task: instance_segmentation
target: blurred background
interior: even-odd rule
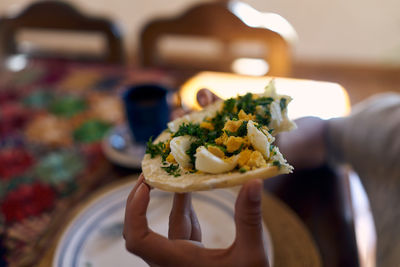
[[[398,13],[400,6],[399,1],[393,0],[380,1],[376,0],[363,1],[359,0],[349,1],[343,0],[329,1],[306,0],[302,2],[273,0],[268,1],[254,0],[247,0],[242,2],[249,4],[256,9],[263,12],[273,12],[279,14],[288,20],[298,33],[299,38],[294,48],[294,59],[299,62],[338,63],[364,64],[386,66],[400,66],[400,17]],[[166,5],[164,0],[138,1],[132,1],[116,0],[111,2],[106,0],[87,1],[79,0],[70,0],[74,5],[87,14],[106,16],[118,23],[124,33],[125,40],[124,44],[131,58],[135,58],[137,53],[140,30],[148,21],[161,16],[171,16],[179,14],[193,4],[207,1],[183,0],[172,0]],[[17,12],[33,1],[29,0],[3,0],[0,4],[0,14]]]
[[[250,91],[257,93],[262,92],[270,76],[281,77],[275,79],[278,91],[294,97],[288,114],[292,118],[312,115],[325,119],[347,115],[353,105],[377,93],[391,91],[400,92],[400,4],[397,0],[344,0],[328,1],[246,0],[240,1],[150,0],[146,1],[106,0],[86,1],[82,0],[40,1],[23,0],[0,0],[0,265],[27,266],[40,262],[45,266],[59,256],[64,246],[72,246],[70,251],[80,251],[67,242],[72,238],[60,239],[60,233],[66,226],[65,221],[79,223],[78,219],[65,211],[84,203],[90,196],[102,201],[111,187],[93,196],[95,190],[116,181],[122,184],[124,189],[113,197],[119,201],[124,200],[140,170],[146,144],[137,140],[138,129],[145,129],[146,141],[151,130],[163,130],[171,112],[199,109],[196,94],[200,88],[208,88],[223,99]],[[311,266],[375,266],[375,242],[374,227],[368,202],[357,175],[348,170],[333,170],[329,165],[290,177],[295,182],[286,188],[286,198],[275,194],[269,201],[283,213],[274,217],[295,220],[295,227],[277,228],[272,232],[275,266],[293,266],[286,260],[301,258]],[[91,258],[120,259],[113,252],[126,253],[121,235],[124,206],[122,201],[117,215],[102,214],[111,220],[92,227],[101,242],[85,243],[87,235],[76,236],[77,231],[68,233],[86,246],[83,255],[101,254]],[[111,256],[96,247],[110,242]],[[141,89],[138,97],[125,97],[125,92]],[[268,227],[285,226],[287,222],[274,222],[272,218]],[[73,255],[67,254],[66,258],[67,266]],[[91,266],[85,257],[80,263]],[[296,248],[288,248],[288,244],[298,244]],[[148,87],[157,90],[149,94]]]
[[[400,17],[397,11],[400,7],[400,2],[393,0],[380,1],[376,0],[364,1],[360,0],[352,1],[324,1],[308,0],[299,2],[270,0],[272,1],[248,0],[244,2],[261,12],[281,15],[293,27],[289,30],[282,20],[270,17],[268,24],[273,25],[285,34],[290,43],[291,57],[291,72],[289,76],[294,77],[333,81],[337,82],[349,89],[349,93],[352,103],[356,103],[373,93],[381,91],[398,90],[400,62]],[[91,1],[70,0],[66,2],[74,4],[83,14],[108,18],[120,28],[123,38],[123,48],[126,54],[126,64],[137,65],[140,57],[140,34],[146,24],[155,19],[169,17],[176,17],[193,5],[212,1],[177,0],[169,1],[167,6],[163,0],[141,1],[130,1],[116,0],[111,3],[105,0]],[[11,15],[17,13],[33,1],[27,0],[3,0],[0,4],[0,15]],[[29,40],[46,45],[65,46],[65,42],[56,38],[52,40],[46,35],[24,33],[18,37],[22,40]],[[84,51],[96,51],[100,49],[95,35],[91,36],[82,36],[81,42],[75,41],[68,45],[71,50],[75,46]],[[163,48],[174,47],[177,51],[181,48],[199,46],[201,57],[206,49],[212,50],[207,42],[200,45],[196,42],[186,43],[180,46],[166,42]]]

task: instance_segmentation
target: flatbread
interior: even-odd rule
[[[226,173],[217,174],[199,173],[182,172],[180,176],[174,177],[161,168],[162,164],[161,156],[157,156],[153,158],[148,154],[146,154],[142,162],[142,170],[147,184],[156,188],[166,191],[183,193],[184,192],[207,190],[215,188],[233,187],[234,186],[243,184],[247,181],[253,179],[266,179],[277,175],[291,172],[291,168],[284,166],[278,167],[270,164],[266,167],[262,167],[257,169],[247,171],[243,173],[236,170]],[[199,113],[204,116],[204,110],[199,112],[194,112],[185,116],[185,121],[196,121],[199,117]],[[163,142],[169,139],[171,134],[167,131],[165,131],[153,141],[154,143]],[[215,109],[215,105],[209,108]]]
[[[160,168],[161,164],[161,157],[158,157],[151,159],[150,155],[146,154],[142,163],[142,168],[146,183],[153,187],[166,191],[182,193],[186,192],[206,190],[217,188],[231,187],[243,184],[247,181],[253,179],[266,179],[281,174],[290,172],[284,168],[279,169],[277,166],[270,166],[248,171],[244,173],[237,171],[219,174],[201,174],[193,173],[183,174],[177,177],[170,175]],[[164,132],[159,138],[164,138],[170,134]],[[157,141],[166,140],[164,139],[158,139]]]

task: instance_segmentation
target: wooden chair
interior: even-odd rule
[[[104,53],[95,58],[88,58],[94,60],[112,63],[122,63],[124,59],[122,40],[121,34],[118,28],[110,21],[104,18],[86,16],[74,7],[61,1],[40,1],[32,4],[14,17],[5,17],[0,19],[0,46],[4,55],[10,55],[18,53],[16,36],[19,31],[24,30],[47,30],[61,32],[91,33],[102,34],[106,40],[106,45]],[[40,56],[62,57],[64,55],[56,55],[49,53],[42,53]],[[84,55],[78,55],[77,59],[87,59]]]
[[[189,9],[179,16],[173,18],[157,19],[147,24],[142,31],[140,41],[140,63],[146,67],[152,66],[174,68],[181,70],[207,70],[232,72],[232,65],[236,58],[247,56],[235,54],[235,45],[245,42],[262,45],[264,49],[258,57],[266,61],[269,66],[269,75],[280,76],[289,76],[291,67],[291,43],[288,37],[276,30],[272,30],[262,23],[269,23],[263,19],[265,14],[259,12],[246,4],[236,1],[220,1],[214,2],[201,3]],[[181,49],[175,52],[176,57],[161,52],[165,46],[162,41],[169,37],[194,38],[194,43],[203,38],[215,43],[219,48],[218,54],[215,54],[208,58],[200,52],[196,59],[190,52],[185,55],[179,55]],[[250,58],[255,58],[252,49],[250,45],[247,50],[251,54]],[[291,27],[287,21],[280,17],[284,21]],[[295,30],[291,28],[294,34]]]

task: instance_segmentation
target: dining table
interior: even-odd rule
[[[84,199],[95,189],[128,173],[140,171],[137,169],[128,171],[114,167],[105,157],[101,147],[102,136],[115,125],[121,124],[125,118],[120,96],[126,85],[150,82],[156,82],[172,88],[174,85],[173,78],[164,71],[154,70],[144,70],[108,64],[70,61],[57,59],[32,59],[26,61],[26,65],[19,69],[13,69],[12,60],[10,69],[6,63],[0,74],[0,232],[1,240],[0,259],[11,266],[30,266],[41,258],[51,238],[62,223],[68,210]]]
[[[109,64],[46,59],[30,59],[24,67],[16,70],[10,67],[0,68],[0,256],[0,266],[52,266],[55,249],[66,226],[82,207],[106,188],[119,188],[123,184],[130,187],[140,172],[140,164],[132,167],[110,160],[105,151],[103,141],[108,132],[125,124],[125,115],[121,96],[128,84],[153,83],[163,84],[174,92],[182,88],[181,77],[174,72],[163,69],[146,69]],[[348,172],[329,166],[323,166],[317,169],[296,171],[292,174],[269,179],[265,184],[263,216],[270,233],[274,250],[275,266],[288,266],[289,261],[294,265],[297,259],[304,256],[303,263],[295,266],[360,266],[348,182]],[[307,254],[313,265],[307,265]]]

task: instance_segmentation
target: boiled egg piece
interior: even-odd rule
[[[184,168],[191,168],[194,166],[193,165],[190,161],[190,157],[186,153],[186,152],[190,147],[191,143],[196,139],[190,136],[186,135],[184,136],[175,137],[170,141],[170,145],[171,153],[179,165]]]
[[[221,109],[223,105],[223,101],[221,100],[215,102],[204,109],[203,110],[187,114],[168,123],[167,125],[170,131],[175,132],[179,130],[179,128],[182,124],[186,124],[190,122],[193,123],[200,123],[207,117],[214,117],[217,112]]]
[[[237,164],[238,156],[233,156],[227,159],[223,159],[216,156],[209,151],[207,149],[205,146],[201,146],[196,150],[195,159],[196,157],[195,164],[195,168],[200,171],[207,173],[217,174],[222,173],[228,172],[235,168]]]
[[[253,147],[258,151],[262,153],[262,154],[267,160],[270,156],[270,145],[275,139],[269,132],[264,129],[259,129],[257,128],[252,120],[249,120],[247,126],[247,132],[248,138]]]
[[[269,126],[274,129],[278,130],[283,121],[282,111],[281,110],[279,102],[276,100],[270,104],[270,106],[271,122]]]

